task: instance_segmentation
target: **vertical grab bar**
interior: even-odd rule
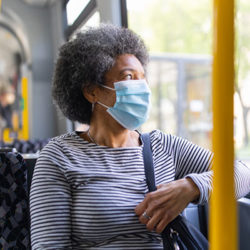
[[[213,168],[214,172],[213,185],[213,191],[211,199],[210,228],[209,234],[212,250],[233,249],[237,249],[237,231],[236,204],[234,192],[234,153],[233,130],[233,104],[234,82],[234,0],[214,0],[213,13],[214,28],[213,59],[213,141],[214,161]]]

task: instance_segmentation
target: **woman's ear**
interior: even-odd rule
[[[96,91],[96,87],[84,87],[82,91],[83,94],[86,99],[91,103],[95,103],[97,100]]]

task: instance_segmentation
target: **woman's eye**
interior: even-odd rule
[[[126,76],[125,74],[125,79],[128,80],[132,79],[132,74],[127,74]]]

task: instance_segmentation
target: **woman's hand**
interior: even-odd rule
[[[135,212],[139,217],[140,222],[146,225],[149,230],[155,229],[156,233],[161,233],[167,225],[170,222],[181,212],[182,212],[189,203],[199,198],[199,190],[195,183],[193,182],[191,178],[184,178],[166,184],[162,184],[158,186],[156,191],[147,194],[143,201],[135,208]]]

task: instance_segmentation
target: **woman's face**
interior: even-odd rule
[[[141,63],[140,62],[134,55],[130,54],[124,54],[119,56],[118,56],[114,65],[105,75],[105,80],[104,84],[109,87],[114,88],[114,83],[117,82],[127,80],[133,80],[144,79],[145,77],[145,73]],[[98,101],[99,101],[110,107],[114,105],[116,100],[115,91],[109,90],[102,87],[100,87],[98,93]]]
[[[119,56],[118,56],[114,65],[105,75],[105,85],[112,87],[114,87],[113,84],[114,82],[126,80],[136,80],[145,78],[144,74],[144,70],[140,62],[134,55],[130,54],[124,54]]]

